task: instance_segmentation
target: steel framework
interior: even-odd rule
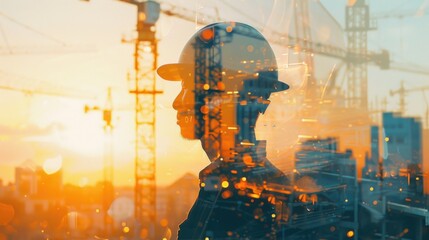
[[[163,92],[156,89],[156,77],[155,72],[157,65],[157,41],[155,36],[156,32],[155,24],[159,16],[159,3],[152,1],[148,1],[142,2],[134,0],[120,0],[137,6],[137,31],[138,35],[135,40],[134,61],[134,75],[133,84],[130,84],[130,88],[129,93],[134,94],[135,98],[135,178],[134,205],[135,229],[135,239],[156,239],[157,236],[156,231],[156,136],[155,132],[156,114],[156,95]]]
[[[195,101],[196,121],[195,132],[196,136],[206,138],[205,144],[214,144],[220,147],[222,142],[221,139],[221,111],[220,106],[216,106],[211,103],[214,98],[220,97],[220,92],[224,89],[218,89],[222,87],[222,55],[220,31],[215,27],[204,30],[210,38],[205,40],[202,36],[195,38],[196,41],[194,46],[195,50]]]
[[[371,26],[370,21],[369,7],[366,5],[365,0],[359,0],[352,6],[346,6],[346,21],[347,43],[348,51],[356,56],[352,60],[347,62],[347,92],[348,106],[354,108],[359,108],[366,111],[368,107],[368,98],[367,94],[368,76],[367,64],[368,60],[364,57],[368,55],[367,38],[367,34],[369,30],[374,30],[375,28]]]
[[[134,57],[135,61],[134,68],[135,72],[134,81],[134,86],[129,92],[135,95],[135,176],[134,211],[136,223],[136,236],[146,239],[154,239],[156,226],[156,178],[155,173],[156,165],[155,161],[156,155],[156,147],[155,130],[156,116],[155,112],[156,100],[156,95],[162,91],[156,91],[155,75],[155,71],[157,64],[157,45],[155,40],[149,41],[142,39],[137,39],[135,45],[135,53]]]

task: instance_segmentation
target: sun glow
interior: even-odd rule
[[[51,175],[49,174],[53,174],[57,172],[61,169],[62,165],[62,156],[60,155],[57,156],[52,158],[47,159],[43,164],[43,170],[44,170],[46,174]]]

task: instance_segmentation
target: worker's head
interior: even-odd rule
[[[272,49],[265,38],[254,28],[246,24],[230,22],[232,23],[215,23],[202,28],[194,34],[185,46],[180,56],[179,62],[175,64],[167,64],[160,67],[157,72],[163,79],[182,82],[182,89],[172,105],[177,112],[178,124],[181,128],[182,136],[189,139],[200,139],[208,130],[212,134],[224,134],[233,133],[245,139],[249,128],[253,128],[259,114],[264,112],[269,103],[268,99],[271,93],[286,90],[290,86],[278,80],[278,75],[276,59]]]

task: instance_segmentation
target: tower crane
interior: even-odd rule
[[[136,222],[135,233],[135,238],[152,239],[156,239],[158,236],[156,230],[156,138],[155,132],[156,115],[156,95],[163,92],[156,89],[156,76],[155,71],[157,67],[157,59],[158,55],[155,24],[159,18],[160,6],[158,2],[150,0],[145,2],[141,2],[136,0],[119,0],[137,6],[137,31],[138,35],[134,42],[135,46],[134,61],[134,85],[128,92],[135,95],[135,173],[134,214]]]
[[[311,66],[311,54],[317,54],[328,57],[339,59],[346,63],[348,67],[348,82],[347,86],[349,93],[349,106],[358,106],[362,109],[367,109],[367,100],[359,100],[367,96],[367,64],[373,64],[384,70],[392,69],[404,72],[409,72],[427,75],[429,71],[419,68],[406,66],[400,63],[391,61],[388,50],[374,51],[367,50],[367,31],[371,30],[375,30],[375,22],[369,16],[369,8],[364,0],[356,0],[354,4],[347,7],[346,30],[349,42],[347,49],[327,44],[318,43],[311,40],[311,33],[309,32],[308,19],[299,21],[300,18],[308,18],[308,5],[307,1],[297,1],[296,13],[294,17],[298,22],[296,27],[300,29],[296,36],[269,29],[264,29],[268,39],[272,43],[282,46],[288,43],[287,47],[293,49],[306,53],[305,60],[307,65]],[[195,23],[194,11],[195,10],[167,3],[161,3],[161,13],[170,16],[175,17]],[[202,25],[206,25],[216,21],[226,21],[228,20],[209,15],[204,15],[198,23]],[[358,88],[355,86],[364,84],[366,87]],[[303,23],[307,21],[307,25]]]
[[[309,1],[305,0],[303,1],[296,1],[295,9],[294,14],[294,19],[296,36],[300,37],[294,49],[300,51],[301,48],[307,49],[311,49],[312,38],[310,26],[309,7]],[[304,56],[299,55],[300,61],[305,63],[307,67],[307,80],[308,84],[307,91],[308,97],[314,101],[317,97],[317,93],[314,91],[317,89],[316,85],[317,83],[314,74],[314,66],[313,51],[304,51]]]
[[[156,95],[163,92],[157,89],[155,82],[158,52],[157,53],[156,25],[160,12],[160,4],[156,1],[150,0],[146,1],[132,0],[117,0],[137,7],[137,38],[132,40],[134,44],[134,75],[128,78],[129,82],[133,81],[129,93],[135,95],[135,166],[134,213],[135,222],[134,237],[137,239],[141,238],[146,239],[157,239],[156,228],[156,178],[155,174],[156,160],[155,129],[156,117],[155,113],[156,109]]]
[[[367,38],[367,34],[369,30],[373,30],[376,28],[370,23],[369,11],[369,7],[365,2],[365,0],[358,0],[351,6],[346,6],[346,22],[345,28],[347,35],[347,47],[348,51],[359,55],[358,57],[347,63],[347,96],[349,100],[349,107],[354,107],[362,109],[367,109],[368,102],[367,91],[368,87],[367,84],[368,80],[367,67],[367,62],[364,57],[368,55]]]
[[[428,114],[429,108],[425,93],[425,91],[427,91],[429,90],[429,86],[421,87],[406,89],[404,86],[404,82],[402,81],[400,86],[399,89],[395,90],[391,90],[390,93],[391,96],[398,94],[399,96],[399,111],[403,114],[404,114],[406,109],[406,105],[405,98],[407,93],[414,92],[422,91],[425,102],[427,106],[425,120],[425,124],[427,128],[428,124],[428,120],[429,122],[428,116],[429,118]]]
[[[109,216],[108,212],[111,204],[114,198],[114,185],[113,181],[114,175],[113,171],[114,167],[113,158],[113,138],[112,140],[113,130],[112,117],[113,107],[111,91],[110,86],[107,90],[107,94],[106,101],[104,107],[97,106],[93,106],[85,105],[84,110],[85,114],[91,111],[101,111],[104,123],[103,127],[105,135],[103,163],[103,203],[102,208],[103,206],[104,236],[110,236],[113,232],[113,220]]]

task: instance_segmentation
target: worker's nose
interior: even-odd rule
[[[172,105],[173,109],[178,110],[183,103],[181,102],[183,102],[184,90],[182,89],[180,93],[176,96],[175,100],[174,100]]]

